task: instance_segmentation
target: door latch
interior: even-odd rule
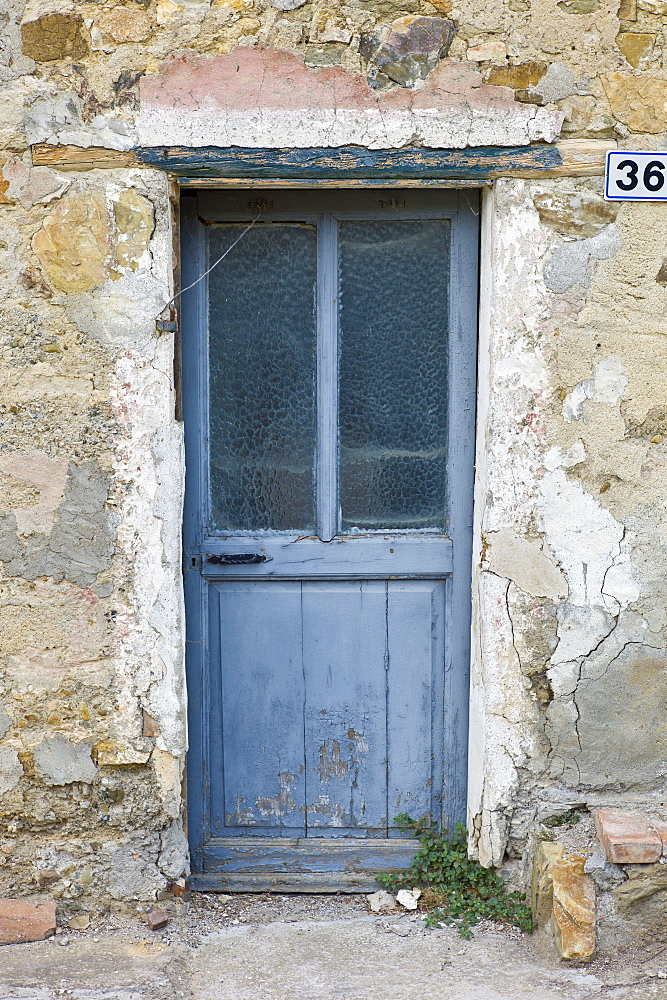
[[[261,553],[228,553],[216,554],[204,553],[208,563],[218,565],[242,565],[257,564],[271,561],[272,557]]]

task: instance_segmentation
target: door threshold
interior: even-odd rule
[[[414,839],[398,839],[344,838],[338,839],[308,838],[227,837],[208,840],[204,853],[204,872],[192,872],[188,880],[190,887],[197,891],[250,893],[275,892],[298,893],[361,893],[379,889],[375,876],[382,871],[399,871],[409,867],[420,844]]]

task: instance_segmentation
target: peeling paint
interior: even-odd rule
[[[331,749],[329,749],[329,741],[325,740],[323,744],[319,747],[319,763],[317,768],[321,781],[326,783],[333,778],[342,779],[346,777],[349,770],[349,763],[341,758],[341,749],[339,740],[333,739],[331,742]]]
[[[280,772],[278,776],[280,790],[277,796],[273,797],[259,797],[256,799],[255,806],[259,811],[262,816],[267,817],[271,816],[279,818],[292,811],[297,807],[291,793],[292,786],[299,776],[288,772]]]

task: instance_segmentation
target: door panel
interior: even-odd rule
[[[212,605],[214,609],[212,628],[219,634],[222,723],[222,769],[212,793],[213,813],[216,833],[246,832],[249,828],[270,835],[304,835],[304,738],[301,591],[300,583],[284,581],[269,583],[258,581],[216,585]]]
[[[348,194],[269,192],[260,196],[261,218],[242,192],[184,198],[183,284],[211,272],[182,298],[186,432],[185,572],[189,631],[188,679],[190,698],[189,810],[195,883],[207,888],[357,889],[372,885],[374,870],[405,863],[415,845],[403,838],[393,818],[403,812],[450,826],[462,817],[465,783],[465,695],[468,677],[476,255],[476,215],[469,195],[412,191]]]
[[[304,654],[306,685],[306,780],[307,822],[309,835],[338,835],[347,834],[385,836],[387,827],[386,767],[386,676],[387,630],[386,583],[378,581],[352,582],[304,583]]]
[[[390,835],[397,835],[392,819],[403,812],[415,817],[427,816],[440,817],[442,809],[443,689],[442,666],[444,661],[446,584],[439,581],[420,581],[400,582],[391,581],[388,585],[387,617],[388,623],[387,731],[388,737],[388,814],[390,821]]]

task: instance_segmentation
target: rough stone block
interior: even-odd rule
[[[642,32],[621,32],[616,37],[616,44],[624,56],[627,61],[633,68],[637,68],[642,58],[650,54],[654,44],[656,35]]]
[[[608,860],[619,864],[645,864],[655,862],[661,857],[663,849],[662,839],[645,816],[638,813],[609,808],[602,808],[595,811],[595,820],[598,836]]]
[[[302,6],[306,3],[306,0],[269,0],[271,6],[282,11],[290,11],[295,10]]]
[[[649,14],[659,16],[663,16],[667,15],[667,4],[666,0],[637,0],[636,7]]]
[[[532,199],[539,214],[541,223],[563,235],[587,238],[597,235],[616,219],[618,212],[618,204],[607,202],[597,193],[575,188],[571,190],[553,191],[535,194]]]
[[[628,880],[614,890],[614,896],[621,911],[625,912],[657,896],[658,908],[664,912],[667,908],[667,865],[659,864],[653,864],[630,869]]]
[[[395,897],[391,893],[381,890],[366,896],[371,912],[378,913],[395,909],[396,905]]]
[[[538,847],[533,862],[533,867],[531,897],[531,907],[534,920],[538,927],[543,927],[550,920],[553,907],[553,888],[551,870],[554,863],[565,855],[563,845],[549,842],[541,842]]]
[[[644,75],[638,77],[618,72],[613,72],[601,77],[603,85],[613,116],[634,131],[655,134],[662,132],[667,128],[667,80],[655,78]]]
[[[456,31],[454,22],[444,18],[407,15],[394,21],[391,26],[379,35],[362,36],[361,53],[369,62],[368,80],[371,86],[383,86],[393,82],[405,88],[414,88],[418,81],[424,80],[448,51]]]
[[[609,861],[601,854],[596,854],[588,858],[585,863],[584,868],[585,873],[590,875],[598,888],[605,891],[610,890],[621,884],[627,879],[623,869]]]
[[[149,761],[152,748],[140,739],[135,740],[133,744],[120,742],[110,739],[97,742],[93,748],[93,756],[98,766],[131,766],[144,765]]]
[[[491,85],[507,87],[515,90],[526,91],[529,87],[534,87],[545,74],[548,66],[545,62],[531,60],[518,64],[491,67],[485,81]]]
[[[568,960],[588,961],[593,957],[596,941],[596,924],[595,889],[593,879],[584,873],[585,857],[576,855],[556,860],[551,867],[553,898],[552,926],[557,947],[561,958]]]
[[[0,944],[12,944],[43,940],[55,933],[56,926],[56,910],[55,901],[51,899],[44,900],[24,899],[2,899],[0,903]]]
[[[40,888],[45,889],[49,888],[59,881],[61,877],[59,873],[53,870],[40,870],[37,875],[37,880]]]
[[[94,25],[103,36],[107,36],[117,43],[139,42],[144,40],[151,34],[151,22],[147,14],[137,5],[133,5],[129,9],[119,5],[103,12]]]
[[[67,292],[79,292],[88,290],[102,283],[106,277],[106,260],[109,252],[107,208],[103,198],[97,194],[67,195],[44,220],[41,228],[35,234],[32,241],[33,249],[40,259],[52,283],[57,289]]]
[[[637,0],[620,0],[618,11],[618,17],[620,20],[633,21],[637,21]]]
[[[129,267],[133,270],[137,269],[141,256],[147,248],[154,229],[154,209],[150,201],[131,187],[121,192],[113,207],[116,226],[121,237],[115,248],[116,259],[121,267]]]
[[[507,56],[507,48],[504,42],[500,41],[491,41],[475,46],[468,47],[466,58],[471,61],[480,62],[491,61],[495,61],[499,62],[505,60]]]
[[[88,53],[88,45],[82,34],[83,18],[78,14],[53,12],[42,15],[34,20],[25,22],[21,27],[22,47],[25,55],[37,61],[51,61],[64,58],[80,59]]]

